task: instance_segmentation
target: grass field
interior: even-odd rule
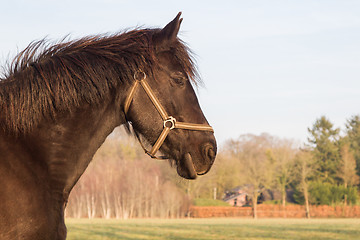
[[[142,219],[120,220],[107,220],[97,219],[93,220],[83,219],[67,219],[66,222],[68,229],[68,240],[113,240],[117,239],[132,240],[136,239],[157,240],[188,240],[247,239],[247,240],[260,239],[272,240],[279,239],[287,239],[291,240],[302,239],[313,240],[320,239],[324,240],[341,239],[347,240],[352,239],[360,239],[360,219],[262,219],[224,218],[222,219]]]

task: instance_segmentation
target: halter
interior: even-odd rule
[[[146,75],[143,71],[139,71],[134,74],[135,81],[125,101],[124,109],[125,115],[127,115],[129,108],[134,96],[135,92],[140,84],[144,90],[159,113],[163,121],[163,130],[150,151],[146,150],[140,140],[140,138],[136,133],[137,139],[138,137],[140,143],[146,154],[147,154],[152,158],[161,159],[165,159],[164,157],[160,158],[155,156],[156,153],[162,145],[170,131],[173,129],[194,130],[199,131],[203,131],[214,132],[213,128],[206,124],[197,124],[193,123],[181,122],[177,121],[174,117],[168,115],[166,111],[161,104],[149,85],[146,80]]]

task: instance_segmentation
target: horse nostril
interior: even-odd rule
[[[201,162],[198,166],[197,171],[197,175],[203,175],[207,173],[210,169],[212,165],[215,160],[216,152],[216,146],[215,148],[213,144],[207,143],[203,145],[202,146],[202,156],[203,158]]]
[[[208,156],[210,159],[214,159],[215,157],[215,153],[213,149],[211,147],[208,151]]]
[[[213,160],[214,161],[216,153],[215,153],[213,145],[208,143],[209,144],[205,144],[203,148],[203,153],[206,160],[210,160],[212,164]]]

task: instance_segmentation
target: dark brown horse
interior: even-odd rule
[[[115,127],[124,124],[131,124],[137,136],[154,146],[148,154],[153,157],[158,149],[167,157],[176,161],[178,174],[184,178],[193,179],[209,170],[216,156],[216,142],[212,131],[200,108],[192,86],[196,81],[197,73],[187,47],[177,37],[181,21],[179,13],[176,18],[162,29],[138,29],[110,36],[96,36],[50,46],[44,41],[32,43],[16,57],[0,82],[0,239],[10,239],[49,240],[66,238],[66,228],[64,222],[64,211],[70,191],[83,173],[97,150]]]

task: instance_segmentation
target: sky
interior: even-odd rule
[[[210,124],[214,127],[217,140],[221,144],[247,133],[258,134],[265,132],[275,136],[306,142],[308,135],[307,128],[311,127],[317,119],[324,115],[337,127],[344,129],[345,123],[351,116],[360,114],[360,1],[346,0],[309,0],[295,1],[279,0],[195,1],[191,0],[173,1],[99,0],[55,0],[9,1],[1,0],[0,29],[0,65],[4,66],[6,61],[12,59],[18,51],[22,50],[32,41],[46,38],[55,42],[68,35],[71,40],[88,35],[117,32],[136,27],[163,27],[181,11],[183,19],[179,37],[186,42],[195,54],[199,70],[205,86],[197,90],[201,107]]]

